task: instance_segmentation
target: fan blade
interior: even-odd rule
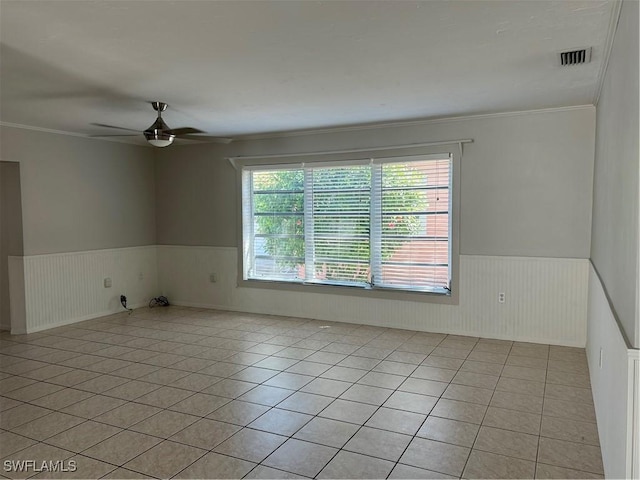
[[[91,123],[91,125],[100,127],[116,129],[129,131],[136,132],[140,133],[139,132],[138,130],[122,127],[115,126],[106,124],[98,123]]]
[[[181,136],[189,134],[194,134],[207,133],[203,131],[195,128],[187,127],[182,127],[184,128],[170,129],[173,134],[177,136]]]
[[[179,138],[184,139],[200,141],[206,141],[216,143],[228,144],[234,141],[232,138],[219,137],[200,135],[180,135]]]
[[[139,134],[115,134],[113,135],[88,135],[88,137],[92,138],[96,138],[115,137],[132,137],[141,135]]]

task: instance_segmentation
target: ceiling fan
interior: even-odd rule
[[[234,140],[230,138],[216,137],[205,135],[200,135],[207,132],[191,127],[187,127],[172,129],[166,124],[162,118],[162,113],[167,109],[168,105],[163,102],[156,101],[150,102],[157,113],[157,117],[153,124],[142,132],[148,143],[156,147],[165,147],[171,145],[176,137],[192,140],[210,141],[227,144]],[[90,135],[90,137],[107,137],[136,136],[141,133],[132,129],[104,124],[95,123],[91,125],[129,131],[139,133],[133,134],[105,135]]]

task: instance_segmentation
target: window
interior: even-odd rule
[[[439,154],[374,159],[271,165],[243,166],[242,173],[243,256],[243,279],[354,287],[372,290],[391,290],[450,294],[452,266],[451,210],[453,155]]]

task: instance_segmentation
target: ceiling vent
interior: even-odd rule
[[[591,55],[592,47],[587,48],[579,49],[561,52],[559,53],[560,61],[560,65],[563,66],[576,65],[589,63],[591,60]]]

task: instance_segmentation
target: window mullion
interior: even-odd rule
[[[315,274],[315,251],[314,228],[313,205],[313,169],[304,166],[304,222],[305,262],[305,276],[304,281],[310,281],[314,280]]]
[[[382,281],[382,255],[381,251],[382,219],[381,215],[382,205],[382,164],[371,164],[371,170],[370,218],[370,223],[369,227],[370,235],[370,259],[371,281],[372,286]]]

